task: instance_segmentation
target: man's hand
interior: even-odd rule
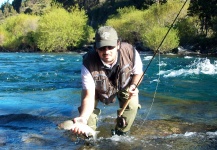
[[[82,123],[86,125],[87,123],[87,119],[83,117],[77,117],[73,119],[74,123],[79,123],[77,122]],[[75,129],[71,131],[74,133],[81,134],[85,134],[84,130],[82,128],[78,127],[74,128]]]
[[[128,92],[129,92],[131,96],[136,95],[138,95],[139,91],[137,87],[136,89],[136,87],[134,84],[130,85],[129,89],[128,90]]]

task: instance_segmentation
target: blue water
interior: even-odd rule
[[[73,53],[54,53],[50,54],[34,53],[0,53],[0,149],[86,149],[90,148],[95,149],[123,149],[127,145],[131,149],[217,149],[217,91],[217,59],[213,57],[197,56],[157,55],[149,67],[139,88],[140,92],[140,103],[142,107],[138,112],[136,120],[132,129],[132,136],[123,138],[117,137],[110,137],[110,129],[113,128],[113,122],[116,117],[116,111],[118,107],[117,102],[108,106],[100,104],[99,107],[102,111],[99,121],[99,131],[101,128],[98,144],[91,147],[81,142],[79,143],[72,141],[69,134],[56,128],[57,124],[65,120],[70,119],[78,115],[77,107],[80,105],[80,97],[81,83],[80,72],[82,57],[83,54]],[[141,54],[145,69],[152,56],[149,54]],[[167,129],[168,125],[172,127]]]

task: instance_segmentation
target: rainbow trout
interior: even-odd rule
[[[77,122],[75,123],[71,120],[67,120],[63,122],[59,124],[58,123],[58,127],[59,129],[70,130],[74,130],[74,128],[78,127],[83,129],[85,133],[86,137],[93,136],[93,140],[96,141],[97,139],[97,135],[99,132],[100,131],[96,131],[92,129],[92,128],[85,124]]]

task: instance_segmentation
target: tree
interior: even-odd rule
[[[188,18],[183,18],[176,24],[175,28],[179,31],[178,33],[180,40],[180,45],[186,46],[184,45],[190,45],[196,41],[197,40],[199,39],[197,39],[198,33],[198,27],[199,29],[198,21],[200,21],[196,18],[198,17],[186,17]]]
[[[6,36],[4,36],[3,46],[8,49],[15,50],[15,51],[20,49],[18,48],[22,45],[28,46],[31,43],[29,43],[25,40],[24,40],[27,35],[29,35],[29,32],[35,32],[37,28],[38,17],[37,16],[21,14],[21,15],[14,16],[6,18],[4,22],[1,26],[1,27],[5,33]],[[22,48],[24,48],[23,46]]]
[[[7,2],[2,5],[1,7],[4,18],[9,17],[17,14],[16,13],[16,12],[13,7],[9,2],[8,0]]]
[[[118,9],[118,13],[119,14],[110,16],[110,18],[106,21],[106,25],[108,25],[112,26],[117,30],[120,37],[123,41],[126,41],[133,44],[139,40],[141,38],[140,33],[144,31],[142,30],[145,30],[145,23],[143,19],[144,12],[135,8],[136,7],[124,7],[126,8]]]
[[[8,32],[1,26],[0,27],[0,46],[3,47],[9,37],[10,37]]]
[[[193,37],[195,41],[195,42],[190,45],[194,45],[194,49],[196,50],[200,50],[202,54],[203,53],[216,53],[216,49],[217,43],[216,45],[217,37],[217,29],[216,25],[217,21],[217,1],[215,0],[207,0],[209,1],[203,0],[191,0],[190,3],[190,5],[188,10],[188,14],[189,18],[193,18],[194,20],[194,24],[198,23],[197,24],[197,33],[196,37]]]
[[[30,14],[37,15],[42,15],[50,11],[51,8],[52,0],[26,0],[22,2],[20,8],[19,7],[20,13]]]
[[[22,1],[23,0],[13,0],[12,4],[13,8],[17,11],[16,12],[20,13],[20,9]]]
[[[215,24],[213,24],[215,19],[216,19],[217,15],[217,1],[215,0],[191,0],[190,5],[188,10],[189,16],[194,16],[194,17],[198,16],[200,21],[200,33],[205,35],[206,36],[208,35],[209,31],[209,30],[213,28]]]
[[[118,32],[121,37],[124,37],[124,40],[134,44],[139,41],[147,45],[144,45],[154,50],[158,47],[166,33],[165,31],[168,30],[178,13],[176,9],[180,10],[180,9],[183,4],[184,3],[177,0],[171,0],[166,3],[160,4],[156,3],[149,7],[149,9],[143,10],[139,10],[134,7],[126,7],[118,10],[118,14],[110,17],[105,24],[110,25],[117,29]],[[173,49],[179,45],[178,30],[174,29],[170,31],[161,48],[161,52],[169,51]],[[181,14],[180,13],[180,18],[186,17],[188,6],[185,6]]]
[[[156,51],[163,39],[169,29],[168,27],[164,27],[154,26],[150,32],[146,32],[143,36],[142,34],[142,38],[144,41],[145,45],[146,45],[151,49],[155,51]],[[173,49],[179,46],[179,39],[178,35],[177,30],[172,29],[166,37],[164,41],[159,49],[159,52],[163,53],[168,52],[168,51]]]
[[[87,26],[87,17],[84,10],[79,10],[77,6],[70,8],[70,12],[67,12],[65,9],[57,7],[57,8],[54,7],[51,12],[47,13],[48,14],[43,15],[39,22],[39,27],[37,31],[36,38],[37,44],[40,49],[45,52],[65,51],[70,47],[77,47],[81,45],[86,40],[90,34],[87,32],[91,31],[89,26]]]

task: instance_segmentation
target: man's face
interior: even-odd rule
[[[119,49],[119,45],[115,46],[106,46],[96,49],[97,53],[98,51],[99,56],[105,63],[110,65],[113,64],[116,59],[117,55],[117,50]]]

